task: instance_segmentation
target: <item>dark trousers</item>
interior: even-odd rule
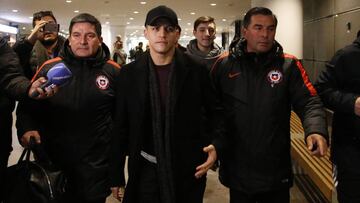
[[[289,203],[290,199],[289,188],[285,188],[283,189],[277,190],[260,193],[254,194],[248,194],[237,190],[231,189],[230,190],[230,203],[281,203]]]
[[[158,177],[156,169],[156,165],[144,159],[142,159],[142,167],[140,175],[139,182],[138,187],[139,185],[138,192],[138,203],[160,203],[160,194],[158,182]]]
[[[85,200],[74,195],[72,195],[69,193],[65,195],[59,202],[64,203],[105,203],[106,199],[106,197],[99,198],[95,200]]]
[[[360,203],[360,189],[359,191],[360,183],[360,145],[348,144],[350,145],[342,145],[336,148],[336,159],[335,163],[337,167],[337,176],[338,184],[336,188],[337,190],[337,194],[339,203]]]
[[[6,175],[6,171],[8,162],[8,158],[10,154],[11,153],[4,153],[4,155],[1,154],[0,157],[0,203],[2,202],[5,194],[4,193],[4,192],[6,188],[5,179]]]

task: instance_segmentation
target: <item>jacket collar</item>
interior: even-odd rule
[[[134,67],[130,67],[132,68],[136,68],[134,70],[134,77],[136,81],[134,81],[138,84],[140,97],[144,101],[147,94],[148,88],[147,89],[148,83],[147,85],[148,77],[148,69],[149,63],[152,63],[150,53],[146,50],[134,63]],[[189,65],[188,60],[186,60],[185,55],[180,50],[176,49],[173,60],[174,66],[174,74],[176,78],[176,84],[175,82],[176,87],[174,88],[176,92],[172,95],[175,95],[175,102],[177,101],[185,82],[188,73],[191,67]],[[144,81],[146,81],[146,86],[144,89]]]
[[[197,39],[192,39],[187,46],[187,51],[190,55],[194,55],[199,57],[201,58],[210,59],[219,57],[222,53],[222,51],[221,47],[214,42],[212,46],[212,48],[209,53],[205,53],[199,50],[199,49],[197,46]]]
[[[272,48],[269,52],[262,54],[248,53],[246,50],[247,42],[244,38],[240,38],[233,42],[231,44],[229,48],[230,56],[234,57],[235,58],[240,58],[246,56],[250,56],[256,57],[258,56],[267,58],[269,60],[265,60],[268,61],[274,58],[275,57],[281,56],[283,53],[283,49],[281,45],[276,41],[274,41],[274,44]]]

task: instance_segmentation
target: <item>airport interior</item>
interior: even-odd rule
[[[77,14],[87,12],[98,18],[102,25],[102,36],[105,43],[112,51],[116,36],[120,35],[124,43],[124,49],[128,56],[131,49],[135,49],[139,42],[144,42],[143,51],[148,43],[143,34],[145,17],[148,10],[159,5],[165,5],[171,8],[177,13],[181,31],[180,44],[185,47],[190,40],[194,39],[193,32],[193,21],[200,16],[211,16],[215,18],[216,26],[216,42],[226,51],[234,37],[241,37],[241,28],[244,15],[251,7],[261,6],[270,8],[278,19],[275,39],[283,46],[285,52],[296,56],[303,64],[311,81],[315,81],[327,63],[337,51],[354,41],[360,28],[360,0],[196,0],[145,0],[141,1],[135,0],[130,1],[122,0],[53,0],[49,1],[39,0],[0,0],[0,36],[6,38],[11,46],[21,38],[28,36],[32,29],[32,13],[43,10],[51,10],[60,25],[59,34],[66,38],[70,34],[68,30],[70,19]],[[332,164],[330,160],[330,148],[324,157],[318,158],[311,156],[306,149],[304,142],[304,133],[300,119],[293,111],[291,117],[291,154],[294,177],[294,184],[290,192],[290,203],[333,203],[338,202],[332,174]],[[207,184],[203,203],[224,203],[229,202],[229,190],[218,181],[218,171],[209,170],[207,177]],[[22,151],[16,135],[16,130],[14,125],[13,130],[13,148],[8,165],[15,165]],[[329,133],[331,131],[332,111],[326,109]],[[109,195],[107,203],[119,202]]]

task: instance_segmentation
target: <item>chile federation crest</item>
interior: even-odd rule
[[[274,85],[280,83],[282,81],[283,77],[282,73],[278,70],[272,70],[268,73],[267,78],[271,85],[271,87],[274,87]]]

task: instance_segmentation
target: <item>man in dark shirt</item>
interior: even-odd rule
[[[336,178],[338,182],[336,186],[339,203],[360,202],[360,195],[359,191],[360,179],[360,94],[360,32],[358,32],[357,39],[351,44],[339,50],[326,65],[326,69],[322,72],[317,80],[316,85],[317,90],[326,107],[334,111],[332,122],[332,141],[331,143],[332,159],[336,173]]]
[[[129,154],[129,163],[128,167],[129,177],[124,197],[124,203],[178,203],[182,202],[201,203],[203,198],[206,181],[206,173],[216,159],[216,153],[209,138],[214,136],[205,133],[205,125],[203,125],[203,115],[205,111],[210,121],[215,104],[215,100],[208,76],[206,67],[198,64],[180,50],[176,49],[176,45],[179,38],[179,27],[176,13],[171,9],[165,6],[160,6],[148,11],[145,23],[145,36],[149,42],[149,51],[141,55],[139,59],[123,67],[120,74],[119,97],[117,109],[120,109],[119,116],[116,120],[113,144],[111,174],[113,195],[120,200],[123,192],[119,188],[123,183],[119,173],[124,167],[125,154]]]
[[[7,42],[4,38],[0,38],[0,203],[3,198],[2,194],[5,190],[6,184],[4,183],[5,171],[7,167],[8,162],[8,158],[12,149],[11,145],[12,141],[12,112],[14,109],[15,103],[15,99],[25,99],[30,91],[29,95],[45,82],[44,77],[36,81],[33,84],[22,74],[20,64],[15,52],[11,49]],[[52,96],[54,90],[48,90],[51,91],[46,93],[41,89],[37,98],[44,98],[48,96]]]
[[[100,22],[92,15],[85,13],[76,16],[71,20],[69,28],[70,34],[59,56],[44,63],[35,76],[37,78],[46,74],[48,70],[56,65],[66,65],[72,73],[72,80],[65,86],[52,98],[46,101],[26,102],[18,106],[18,115],[17,120],[18,134],[23,145],[27,145],[31,136],[35,137],[36,141],[42,143],[52,162],[65,172],[68,182],[63,203],[103,203],[110,192],[108,178],[108,152],[110,148],[111,131],[113,126],[113,118],[116,114],[115,104],[117,92],[116,85],[120,66],[110,59],[110,53],[108,47],[102,42]]]
[[[21,39],[17,42],[15,44],[13,48],[18,55],[20,60],[20,63],[24,71],[26,77],[31,79],[39,67],[46,61],[50,59],[58,56],[61,49],[66,39],[59,35],[58,36],[59,26],[55,17],[51,11],[40,11],[33,14],[33,29],[30,35],[26,38]]]

